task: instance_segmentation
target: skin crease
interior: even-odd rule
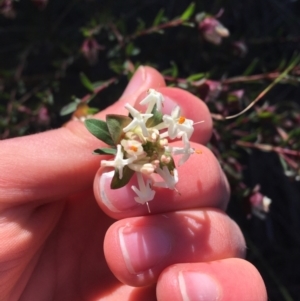
[[[99,191],[93,187],[93,179],[96,184],[103,170],[99,170],[99,157],[91,156],[91,151],[104,145],[86,131],[82,123],[71,121],[63,128],[25,137],[5,140],[0,142],[0,232],[0,301],[10,301],[85,300],[89,301],[104,300],[156,300],[156,288],[158,300],[179,300],[178,290],[174,292],[178,296],[170,299],[173,288],[169,284],[174,283],[174,270],[170,270],[175,264],[178,269],[190,268],[201,271],[206,271],[203,261],[213,261],[215,269],[206,270],[217,279],[223,279],[226,275],[227,281],[219,283],[224,291],[233,290],[237,300],[244,300],[245,292],[256,301],[267,300],[264,284],[259,275],[250,264],[241,259],[227,258],[232,257],[241,257],[245,247],[243,238],[239,229],[220,209],[225,209],[229,194],[227,183],[212,154],[201,145],[195,146],[203,148],[210,174],[209,179],[200,179],[201,173],[192,169],[188,176],[202,181],[203,190],[198,197],[204,196],[202,203],[205,207],[195,201],[195,188],[191,189],[191,194],[183,201],[167,205],[161,200],[161,208],[158,201],[166,196],[166,192],[158,190],[154,215],[149,215],[144,209],[136,208],[132,211],[124,212],[117,217],[107,209],[103,213]],[[206,234],[207,253],[199,244],[192,263],[188,263],[184,253],[178,244],[172,244],[170,261],[165,264],[160,263],[154,278],[144,281],[141,287],[132,287],[127,284],[134,284],[134,275],[130,274],[124,265],[124,258],[120,251],[117,229],[130,224],[134,232],[136,223],[150,223],[161,219],[161,215],[168,214],[170,218],[184,224],[191,212],[182,209],[194,211],[196,221],[203,224],[211,235]],[[133,104],[144,95],[148,88],[154,88],[162,92],[165,97],[170,97],[181,106],[186,117],[195,120],[206,120],[202,127],[196,127],[192,140],[196,143],[206,143],[211,135],[211,118],[205,105],[192,95],[179,89],[167,88],[161,75],[155,70],[149,67],[141,67],[136,73],[119,101],[95,116],[105,120],[105,115],[111,113],[127,114],[123,107],[126,102]],[[183,228],[177,227],[177,232],[167,231],[171,237],[176,232],[178,238],[184,233]],[[171,223],[161,223],[161,229],[165,231],[171,227]],[[218,252],[221,235],[225,243],[222,250]],[[257,285],[253,288],[249,283],[249,276]],[[148,265],[146,260],[139,263],[143,267]],[[182,165],[183,175],[189,171]],[[186,181],[184,185],[188,188],[192,181]],[[237,279],[241,285],[237,286],[232,285]],[[161,285],[167,288],[162,296]],[[205,212],[210,219],[201,218]],[[226,273],[237,269],[240,273]],[[124,198],[124,202],[131,202],[130,198]],[[200,156],[192,160],[202,161]],[[123,218],[116,222],[113,218]],[[189,243],[194,244],[191,237]],[[159,276],[159,283],[155,284]],[[126,282],[121,283],[118,278]]]

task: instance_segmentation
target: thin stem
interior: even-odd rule
[[[140,31],[132,35],[127,38],[128,41],[135,39],[140,36],[141,36],[155,32],[159,31],[166,28],[175,27],[181,25],[184,21],[180,19],[174,19],[176,20],[169,21],[165,23],[159,25],[146,29]]]
[[[263,151],[270,152],[272,151],[277,153],[280,154],[284,154],[292,156],[300,157],[300,151],[297,151],[283,148],[270,145],[266,144],[261,144],[248,142],[242,141],[238,140],[240,141],[236,141],[236,144],[243,147],[255,148]]]
[[[81,99],[81,101],[82,103],[86,103],[90,101],[89,100],[103,90],[109,86],[114,83],[119,79],[115,77],[114,77],[108,80],[100,86],[95,89],[93,94],[88,94]]]

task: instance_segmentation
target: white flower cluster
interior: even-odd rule
[[[175,107],[170,115],[162,115],[162,110],[164,99],[162,94],[150,88],[147,95],[139,104],[148,106],[145,113],[141,113],[129,104],[125,104],[125,108],[129,111],[132,120],[127,126],[123,128],[123,134],[120,142],[117,146],[117,152],[113,161],[102,160],[101,166],[105,166],[114,167],[118,173],[120,181],[123,176],[123,170],[126,165],[137,174],[138,187],[134,186],[131,187],[136,194],[135,201],[141,204],[145,204],[154,198],[155,192],[152,188],[153,186],[174,189],[178,179],[178,173],[176,169],[172,155],[182,155],[179,161],[179,165],[183,164],[195,151],[190,145],[189,140],[194,130],[194,122],[180,115],[180,106]],[[173,147],[168,144],[168,140],[174,139],[182,139],[183,147]],[[151,122],[151,118],[153,119],[155,114],[161,114],[158,124]],[[157,181],[149,177],[153,173],[157,174],[161,177],[161,181]],[[148,176],[145,182],[143,175]]]

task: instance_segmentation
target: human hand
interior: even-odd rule
[[[197,121],[204,120],[203,124],[196,126],[192,139],[194,147],[202,151],[202,155],[194,155],[179,169],[178,193],[158,188],[154,200],[149,203],[152,214],[148,214],[147,207],[134,203],[131,189],[127,187],[110,191],[107,170],[99,167],[99,157],[90,155],[92,150],[99,147],[99,141],[89,134],[82,123],[71,121],[63,128],[25,137],[1,141],[0,146],[0,243],[0,300],[10,301],[79,300],[89,301],[100,300],[183,300],[262,301],[267,300],[265,288],[261,277],[253,266],[240,258],[244,256],[245,244],[242,234],[234,222],[224,214],[229,197],[229,188],[225,177],[217,161],[208,149],[199,143],[206,143],[211,136],[212,124],[207,107],[198,99],[185,91],[166,87],[161,75],[150,67],[140,67],[119,101],[96,116],[103,120],[108,113],[125,114],[124,104],[128,102],[134,105],[148,88],[155,88],[165,96],[165,110],[170,111],[173,105],[177,103],[187,118]]]

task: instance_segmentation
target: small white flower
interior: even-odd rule
[[[135,160],[136,160],[136,156],[131,157],[127,159],[123,159],[124,153],[122,152],[122,148],[120,144],[118,144],[117,147],[117,153],[115,156],[114,160],[110,161],[104,160],[101,161],[101,166],[106,167],[113,167],[118,170],[119,174],[119,179],[122,179],[123,175],[123,168],[127,165],[131,163]]]
[[[189,159],[190,155],[195,153],[195,151],[194,149],[190,147],[190,143],[188,139],[186,134],[185,133],[182,137],[182,140],[184,144],[184,147],[182,148],[178,147],[174,147],[172,148],[172,152],[174,155],[183,154],[179,162],[179,166],[180,166],[184,163]]]
[[[189,140],[194,130],[193,126],[194,122],[193,121],[182,116],[180,116],[180,107],[176,106],[173,110],[171,114],[172,115],[164,115],[163,118],[164,123],[166,124],[168,128],[168,132],[167,133],[170,139],[180,138],[181,137],[186,133]],[[166,133],[162,133],[161,138],[165,138],[166,137]]]
[[[168,141],[165,137],[164,139],[160,139],[159,143],[161,147],[166,147],[168,145]]]
[[[186,134],[188,139],[190,139],[191,135],[193,134],[194,128],[193,126],[194,122],[193,120],[187,119],[183,117],[180,117],[178,121],[178,131],[177,138],[179,138]]]
[[[158,130],[153,128],[149,128],[148,130],[148,134],[147,141],[154,142],[156,142],[160,137],[159,131]]]
[[[125,152],[131,156],[139,156],[145,153],[144,152],[141,142],[134,140],[129,140],[123,139],[121,140],[121,144],[123,147]]]
[[[137,172],[143,173],[144,174],[149,175],[153,173],[156,167],[156,166],[151,163],[137,162],[135,163],[129,164],[128,167],[133,170]]]
[[[133,118],[132,122],[126,126],[123,130],[125,132],[135,128],[135,127],[140,126],[140,127],[142,130],[143,135],[146,137],[148,136],[148,132],[147,128],[145,124],[148,119],[154,115],[152,114],[142,114],[134,108],[129,104],[127,103],[125,106],[125,108],[129,111]]]
[[[155,166],[154,165],[150,163],[147,163],[143,165],[142,166],[140,170],[140,172],[146,175],[149,175],[153,173],[155,169]]]
[[[166,156],[164,153],[161,157],[161,159],[160,159],[162,163],[167,164],[169,164],[171,160],[170,156]]]
[[[174,176],[173,174],[172,176],[167,166],[163,166],[163,169],[159,168],[156,169],[156,171],[161,177],[164,181],[165,182],[156,182],[155,181],[154,186],[168,188],[173,190],[178,181],[178,173],[177,169],[174,169],[173,172]]]
[[[149,89],[148,91],[148,95],[139,103],[142,105],[148,105],[146,112],[147,113],[151,113],[153,109],[153,108],[156,104],[156,107],[157,111],[161,112],[164,99],[161,93],[160,93],[153,89]]]
[[[133,191],[137,194],[137,197],[134,197],[135,201],[141,204],[144,204],[152,200],[154,200],[153,199],[155,195],[155,191],[150,188],[150,184],[151,182],[150,178],[145,184],[145,182],[141,173],[138,172],[137,175],[138,184],[139,188],[138,189],[135,185],[131,187]]]

